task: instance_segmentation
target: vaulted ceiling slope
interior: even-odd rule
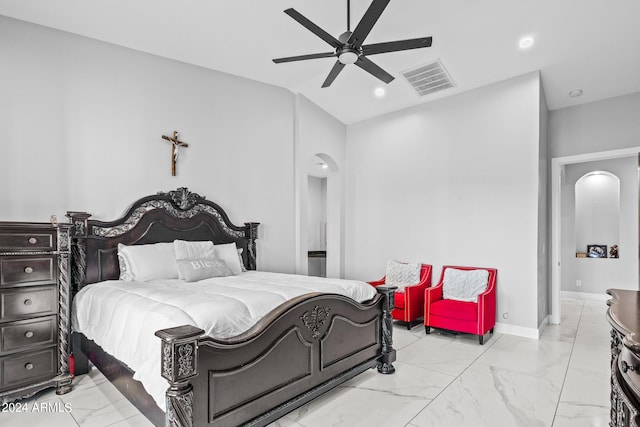
[[[320,87],[335,63],[335,57],[276,64],[271,59],[331,50],[328,44],[283,12],[291,7],[336,38],[347,30],[347,0],[237,0],[229,1],[193,0],[0,0],[0,14],[161,56],[283,87],[305,96],[346,124],[462,92],[539,69],[549,109],[556,109],[640,91],[640,2],[628,0],[550,0],[524,1],[502,0],[391,0],[367,38],[367,44],[429,36],[434,38],[430,48],[380,54],[370,58],[396,79],[387,85],[357,66],[347,66],[329,88]],[[420,97],[401,74],[406,71],[437,61],[447,70],[456,86]],[[351,31],[369,7],[371,0],[351,0]],[[525,51],[517,46],[523,36],[534,36],[535,44]],[[385,96],[378,98],[373,94],[377,87],[386,87]],[[569,91],[582,90],[582,97],[569,97]]]

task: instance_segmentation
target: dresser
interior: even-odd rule
[[[67,226],[55,227],[50,223],[34,223],[0,222],[0,403],[28,397],[45,388],[56,387],[59,395],[71,391],[71,376],[69,372],[68,339],[69,335],[68,260],[68,230]]]
[[[606,292],[613,297],[608,302],[607,318],[612,327],[611,334],[611,408],[610,427],[632,427],[640,426],[640,292],[631,290],[610,289]]]

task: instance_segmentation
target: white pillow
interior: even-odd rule
[[[176,240],[173,242],[174,258],[177,262],[184,260],[210,260],[217,258],[213,249],[214,245],[211,241],[192,241]],[[182,270],[178,269],[178,278],[185,279],[182,273]]]
[[[462,270],[449,268],[445,270],[443,285],[443,298],[448,299],[471,302],[476,302],[478,295],[485,291],[488,285],[488,278],[489,274],[488,270],[481,269],[467,270]]]
[[[234,275],[241,273],[242,269],[236,244],[234,242],[227,244],[218,244],[213,246],[215,254],[215,258],[223,260],[231,270]]]
[[[232,275],[231,271],[225,262],[219,259],[212,258],[210,259],[192,259],[178,260],[177,262],[179,275],[180,274],[186,282],[192,282],[214,277],[223,277]]]
[[[385,284],[390,285],[394,285],[398,287],[397,292],[404,291],[405,286],[418,284],[420,280],[421,263],[402,263],[392,260],[387,260]]]
[[[118,256],[120,267],[120,280],[131,281],[146,281],[160,279],[171,279],[178,278],[178,270],[174,252],[173,243],[154,243],[156,244],[134,245],[128,245],[118,244]]]

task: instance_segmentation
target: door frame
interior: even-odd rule
[[[612,159],[624,157],[638,156],[640,152],[640,147],[627,148],[552,158],[551,163],[551,260],[551,301],[550,324],[560,324],[561,318],[561,242],[561,191],[564,166],[570,164]]]

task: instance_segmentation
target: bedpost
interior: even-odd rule
[[[198,338],[204,334],[204,330],[188,325],[156,331],[155,335],[162,339],[161,354],[162,365],[160,374],[169,381],[170,386],[166,393],[166,427],[190,427],[194,426],[193,407],[193,387],[188,380],[198,374]]]
[[[71,278],[70,283],[71,299],[86,283],[86,270],[87,266],[86,255],[86,240],[88,233],[87,224],[88,218],[92,215],[85,212],[68,211],[66,215],[71,221],[72,225],[70,229],[71,267]]]
[[[383,306],[381,335],[382,349],[382,354],[378,362],[377,368],[380,373],[385,374],[391,374],[395,372],[395,369],[392,363],[396,360],[396,351],[393,347],[393,341],[392,337],[393,333],[393,329],[391,312],[394,307],[394,296],[397,286],[391,285],[381,285],[376,287],[377,292],[384,296]]]
[[[71,224],[65,223],[57,224],[58,260],[58,287],[59,309],[58,323],[59,345],[59,356],[58,377],[61,379],[58,381],[56,394],[64,394],[71,391],[71,385],[72,381],[69,362],[70,352],[70,313],[71,315],[69,266],[70,260],[70,234]]]
[[[248,270],[256,270],[257,266],[256,240],[257,238],[257,230],[260,223],[254,222],[245,222],[245,236],[248,241]]]
[[[70,220],[72,224],[60,224],[59,227],[65,227],[67,234],[68,258],[67,271],[66,269],[68,288],[68,298],[70,298],[70,304],[73,304],[73,300],[76,294],[86,283],[86,252],[87,220],[91,215],[85,212],[68,211],[66,215]],[[79,375],[88,373],[90,369],[88,359],[81,350],[80,340],[77,334],[71,334],[71,339],[69,353],[73,356],[74,364],[73,375]],[[62,273],[62,264],[61,266],[61,275]]]

